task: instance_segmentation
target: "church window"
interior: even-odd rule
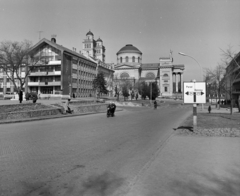
[[[140,57],[138,57],[138,63],[140,63]]]
[[[146,75],[146,78],[149,79],[155,79],[155,77],[154,73],[150,72],[149,71]]]
[[[122,63],[122,57],[120,57],[120,63]]]
[[[128,73],[124,72],[125,73],[121,73],[120,78],[123,78],[121,79],[125,78],[129,78],[130,77]]]
[[[169,80],[169,75],[165,73],[163,76],[163,80]]]
[[[133,56],[132,58],[132,62],[135,62],[135,57]]]
[[[125,61],[126,62],[128,62],[128,56],[126,56]]]

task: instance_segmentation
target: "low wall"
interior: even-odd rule
[[[57,115],[61,115],[65,113],[64,111],[64,107],[58,104],[52,104],[52,109],[51,106],[44,106],[47,108],[40,109],[37,107],[45,107],[39,103],[35,104],[35,105],[31,103],[27,104],[23,104],[5,105],[0,105],[0,111],[7,110],[7,108],[11,108],[12,109],[15,107],[23,107],[27,108],[27,111],[6,112],[0,112],[0,120],[4,120],[21,119],[39,117],[44,116]],[[109,104],[98,103],[86,105],[80,105],[74,104],[73,106],[71,102],[70,107],[70,108],[74,110],[74,114],[94,113],[105,112],[107,109],[107,105]],[[33,106],[36,106],[36,109],[32,110],[28,110]]]
[[[1,105],[0,107],[0,111],[6,110],[6,112],[2,113],[0,113],[0,120],[4,120],[17,119],[31,118],[43,116],[54,115],[61,114],[62,112],[61,108],[52,107],[41,105],[40,103],[36,104],[28,103],[30,104],[23,104],[5,105]],[[16,108],[16,111],[18,107],[25,107],[23,108],[27,110],[25,111],[7,112],[7,109],[12,109]],[[37,108],[33,110],[32,107]],[[40,109],[38,109],[38,107],[43,107]]]
[[[75,110],[74,111],[74,113],[83,113],[94,112],[92,113],[105,112],[107,109],[107,105],[109,104],[102,104],[104,103],[98,104],[94,103],[96,104],[86,105],[70,105],[71,109]]]
[[[70,104],[73,105],[84,105],[95,104],[97,103],[93,100],[77,100],[71,99]]]

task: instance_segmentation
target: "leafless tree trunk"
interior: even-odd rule
[[[223,61],[226,67],[227,68],[228,68],[227,72],[225,75],[226,80],[225,82],[229,83],[229,91],[228,91],[230,99],[230,114],[234,113],[233,112],[233,95],[232,97],[233,89],[233,85],[236,80],[238,77],[240,73],[240,66],[239,62],[240,56],[240,52],[236,54],[233,52],[231,46],[228,46],[230,47],[226,50],[225,51],[221,49],[223,57],[224,57]],[[238,110],[240,111],[239,105],[238,103]],[[227,84],[226,85],[227,87]]]

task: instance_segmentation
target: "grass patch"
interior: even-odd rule
[[[239,113],[233,114],[232,115],[227,113],[201,113],[197,114],[197,126],[203,128],[240,128],[240,115]],[[193,126],[193,116],[191,116],[185,120],[182,124],[181,126],[184,127],[189,127]]]
[[[47,105],[43,105],[38,103],[39,104],[22,104],[6,105],[1,105],[0,108],[0,113],[4,113],[17,112],[22,112],[34,110],[49,109],[54,107],[52,107]]]

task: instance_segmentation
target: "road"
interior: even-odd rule
[[[177,104],[162,107],[155,110],[146,107],[126,108],[122,111],[117,113],[114,118],[106,118],[106,114],[97,114],[91,115],[30,122],[25,123],[5,124],[0,125],[0,193],[5,196],[9,195],[14,196],[29,196],[42,195],[46,196],[61,195],[98,195],[102,196],[117,195],[124,195],[134,183],[137,179],[139,173],[154,156],[174,130],[191,112],[191,107]]]

